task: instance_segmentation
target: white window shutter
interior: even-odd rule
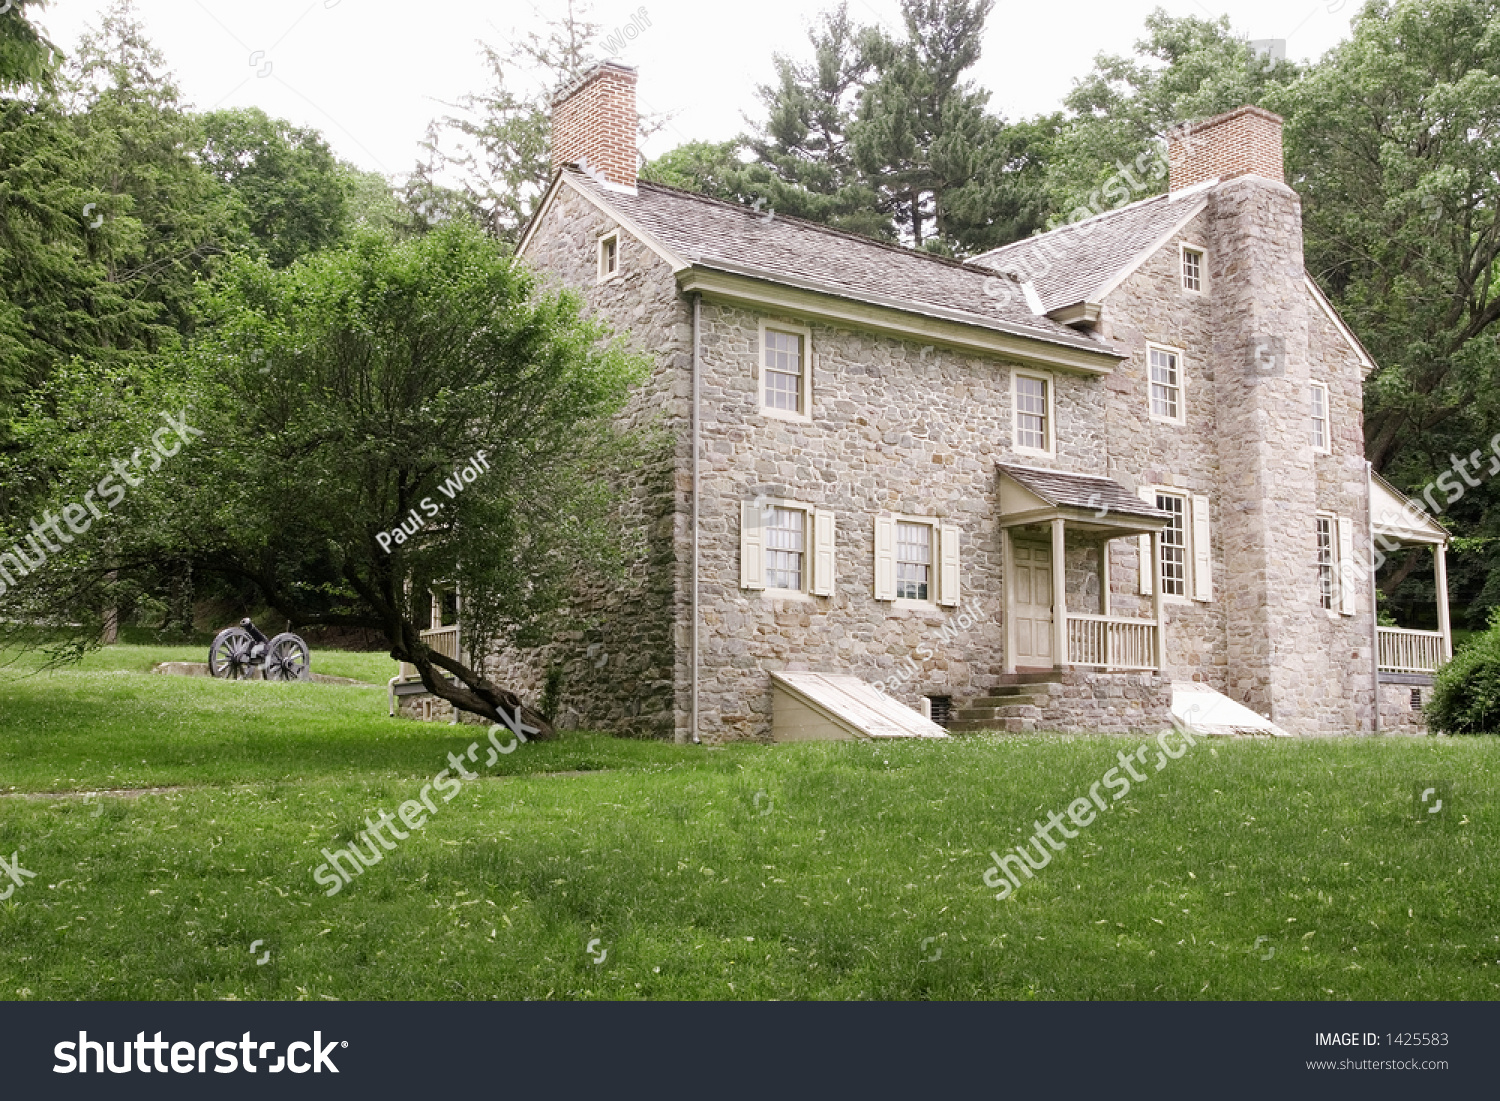
[[[740,586],[745,589],[765,589],[763,519],[763,509],[759,501],[741,503],[741,575]]]
[[[937,603],[944,606],[958,606],[960,599],[960,537],[959,528],[952,526],[941,526],[938,531],[940,564]]]
[[[809,591],[816,596],[832,596],[834,592],[835,562],[835,515],[831,510],[817,509],[813,511],[814,545],[813,570]]]
[[[1339,594],[1339,610],[1342,615],[1351,616],[1355,614],[1355,590],[1356,568],[1354,562],[1352,521],[1348,518],[1338,517],[1336,521],[1338,530],[1338,567],[1337,582]]]
[[[1153,574],[1154,570],[1152,561],[1151,540],[1150,535],[1142,535],[1138,537],[1139,555],[1139,592],[1143,595],[1153,595]],[[1138,496],[1153,509],[1156,504],[1155,488],[1144,486],[1138,488]]]
[[[896,599],[895,538],[896,522],[891,514],[875,516],[874,598],[878,600],[892,600]]]
[[[1208,497],[1195,494],[1192,499],[1193,580],[1194,599],[1201,601],[1213,600],[1212,575],[1211,534]]]

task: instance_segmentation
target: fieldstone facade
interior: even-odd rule
[[[625,426],[657,433],[648,463],[620,477],[620,525],[630,558],[623,577],[579,588],[574,629],[535,651],[494,654],[490,674],[532,701],[551,698],[559,725],[683,740],[693,731],[693,458],[691,442],[695,353],[700,396],[698,733],[705,742],[772,739],[772,671],[857,675],[916,708],[927,695],[994,708],[997,728],[1123,733],[1157,730],[1169,723],[1173,681],[1200,681],[1297,734],[1367,733],[1375,721],[1372,594],[1368,579],[1329,599],[1321,583],[1319,530],[1325,555],[1370,544],[1361,408],[1367,360],[1305,279],[1297,194],[1256,167],[1271,161],[1264,111],[1230,120],[1255,131],[1253,147],[1238,154],[1242,173],[1217,183],[1179,156],[1172,171],[1201,185],[1154,202],[1150,247],[1125,260],[1087,309],[1062,313],[1119,361],[1106,370],[1069,358],[1040,320],[1036,355],[938,331],[921,309],[850,311],[847,288],[808,289],[794,272],[795,299],[689,281],[714,265],[663,236],[678,214],[767,235],[768,219],[651,185],[625,190],[564,169],[522,243],[522,259],[553,283],[573,290],[634,347],[651,356],[655,369],[620,418]],[[1007,708],[1006,599],[999,462],[1112,479],[1155,509],[1157,492],[1184,502],[1187,583],[1164,603],[1164,667],[1151,672],[1063,668]],[[1067,527],[1063,568],[1068,613],[1150,620],[1140,538],[1107,536]],[[831,573],[797,591],[755,587],[742,576],[747,516],[771,502],[832,520]],[[877,517],[925,522],[957,541],[958,590],[927,600],[876,599]],[[812,389],[806,416],[763,408],[766,327],[799,334]],[[1045,379],[1051,447],[1043,453],[1015,446],[1017,374]],[[1151,349],[1177,357],[1179,416],[1153,416]],[[1329,393],[1328,448],[1312,446],[1308,386],[1319,382]],[[1408,701],[1386,684],[1380,692],[1388,727],[1420,724]],[[1088,224],[1057,231],[1065,254],[1093,256]],[[601,240],[617,241],[618,271],[602,271]],[[1197,289],[1184,278],[1184,248],[1202,263]],[[1045,545],[1046,530],[1017,526],[1012,537]],[[822,229],[818,247],[855,247]],[[974,278],[974,266],[942,268],[942,276]]]

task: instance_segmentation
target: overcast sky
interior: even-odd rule
[[[460,0],[136,0],[141,19],[177,75],[187,100],[198,109],[251,105],[323,132],[337,154],[365,168],[395,175],[411,170],[426,124],[458,96],[485,86],[476,42],[501,45],[520,30],[540,25],[554,6],[543,0],[499,4]],[[593,17],[609,32],[636,20],[640,31],[618,56],[638,69],[641,109],[674,114],[670,124],[643,151],[651,158],[687,140],[725,140],[744,129],[743,114],[756,111],[755,86],[769,79],[773,52],[806,53],[805,28],[819,8],[785,0],[714,4],[679,0],[597,0]],[[992,105],[1011,119],[1053,110],[1098,52],[1128,53],[1157,1],[997,0],[974,78],[992,93]],[[1168,0],[1160,5],[1175,15],[1229,15],[1234,28],[1254,38],[1286,38],[1288,58],[1315,59],[1347,35],[1356,0]],[[54,0],[39,19],[64,50],[74,45],[84,27],[96,24],[108,0]],[[849,0],[853,18],[894,28],[899,6],[896,0]]]

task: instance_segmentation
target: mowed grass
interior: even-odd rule
[[[993,851],[1020,844],[1049,810],[1063,811],[1139,740],[1034,736],[958,739],[946,744],[689,747],[579,735],[469,764],[480,775],[409,837],[332,898],[312,877],[324,848],[346,848],[367,817],[397,810],[483,731],[386,719],[384,691],[318,686],[239,685],[96,670],[0,679],[0,790],[62,792],[151,786],[181,789],[145,796],[0,798],[0,853],[37,874],[0,906],[0,998],[694,998],[1491,999],[1500,991],[1500,861],[1495,861],[1500,739],[1203,741],[1138,785],[1002,903],[982,881]],[[1445,814],[1420,820],[1414,811],[1417,786],[1445,786]]]

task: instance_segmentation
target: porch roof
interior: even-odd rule
[[[1148,504],[1114,479],[1007,463],[996,463],[1001,476],[1001,525],[1006,527],[1043,522],[1061,517],[1074,527],[1119,536],[1160,531],[1171,518],[1170,514]]]
[[[1406,496],[1377,474],[1372,474],[1370,507],[1375,533],[1404,544],[1446,544],[1449,540],[1449,533],[1427,514],[1427,509],[1421,501]]]

